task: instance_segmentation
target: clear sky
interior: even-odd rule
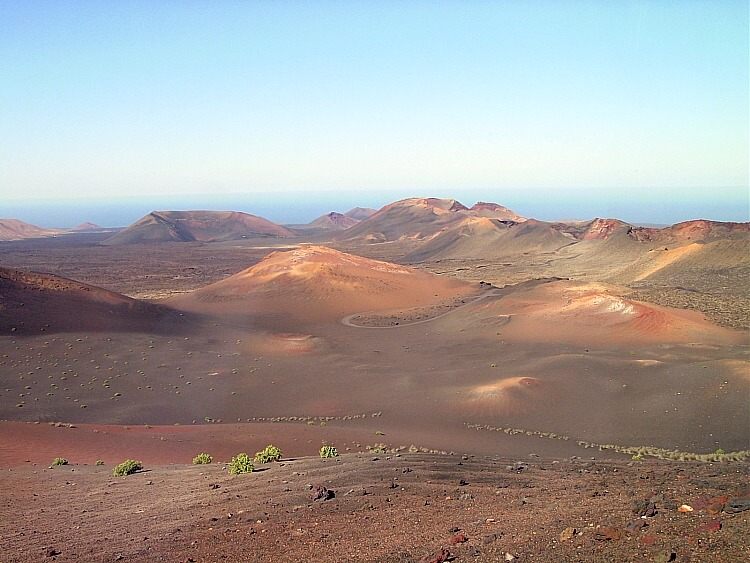
[[[124,209],[122,223],[149,206],[170,207],[243,205],[247,211],[281,202],[269,215],[276,220],[300,221],[305,205],[311,214],[356,202],[376,206],[401,196],[430,195],[498,201],[540,218],[580,218],[613,214],[633,221],[669,222],[700,216],[730,220],[748,219],[748,1],[430,1],[127,1],[0,1],[0,217],[41,209],[45,202],[82,212],[109,203]],[[73,222],[97,218],[88,211]]]

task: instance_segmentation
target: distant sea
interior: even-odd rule
[[[597,217],[616,218],[635,224],[664,225],[686,220],[703,218],[721,221],[749,221],[750,215],[747,198],[717,197],[723,190],[705,188],[705,197],[691,199],[659,191],[633,193],[627,190],[577,193],[550,190],[545,194],[533,194],[525,190],[462,189],[448,194],[444,189],[428,194],[407,190],[374,192],[370,190],[284,192],[278,193],[156,196],[121,198],[114,200],[88,199],[67,199],[40,201],[0,200],[0,218],[14,218],[44,227],[72,227],[85,222],[92,222],[104,227],[127,226],[153,210],[182,210],[197,209],[241,211],[261,216],[280,224],[303,224],[331,211],[345,212],[355,206],[377,208],[405,197],[453,197],[469,207],[477,201],[495,202],[509,207],[522,215],[543,220],[583,220]]]

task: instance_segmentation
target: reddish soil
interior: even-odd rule
[[[128,477],[112,478],[110,466],[34,466],[4,470],[0,476],[4,496],[0,509],[3,560],[8,562],[49,561],[215,562],[221,561],[380,561],[384,562],[465,561],[511,561],[646,561],[737,562],[750,557],[750,510],[734,513],[732,507],[748,506],[748,464],[698,465],[683,463],[484,458],[415,454],[393,455],[349,454],[336,459],[303,458],[259,467],[260,472],[230,477],[221,464],[153,466]],[[317,486],[334,491],[334,499],[312,501]],[[693,507],[693,512],[679,512],[683,503]]]

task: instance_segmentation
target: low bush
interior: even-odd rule
[[[279,461],[282,456],[281,450],[277,447],[269,443],[263,450],[256,453],[255,456],[255,462],[261,464]]]
[[[143,469],[142,462],[129,459],[117,465],[113,469],[113,476],[123,476],[130,475],[134,473]]]
[[[207,453],[200,453],[192,459],[192,463],[197,465],[200,464],[210,464],[213,460],[212,456]]]
[[[247,453],[240,453],[233,457],[228,467],[228,472],[233,475],[248,473],[251,473],[254,469],[253,461],[252,460]]]
[[[64,458],[58,457],[53,460],[52,464],[53,466],[68,465],[68,460]]]
[[[321,458],[333,458],[338,456],[338,453],[336,447],[332,445],[323,445],[320,449],[319,454]]]
[[[96,460],[95,465],[98,466],[102,466],[104,465],[104,461],[100,459],[98,460]]]

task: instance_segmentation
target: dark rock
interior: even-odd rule
[[[595,535],[595,539],[599,541],[620,540],[623,534],[621,530],[617,528],[608,526],[600,526],[596,531]]]
[[[433,555],[425,557],[421,561],[421,563],[443,563],[452,560],[452,555],[447,549],[443,548],[441,550]]]
[[[459,532],[452,536],[449,540],[449,544],[452,545],[456,545],[458,544],[467,542],[469,538],[468,537],[464,532]]]
[[[640,500],[633,503],[633,513],[638,516],[642,516],[651,517],[655,516],[657,512],[656,504],[649,500]]]
[[[494,533],[483,536],[481,543],[484,545],[488,545],[495,542],[501,538],[501,534],[495,533]]]
[[[727,502],[723,510],[728,513],[737,513],[745,511],[750,509],[750,496],[745,496],[743,497],[738,497],[730,498]]]
[[[312,501],[323,501],[330,500],[335,498],[335,491],[327,489],[327,488],[319,484],[314,490],[312,496]]]
[[[648,526],[647,522],[641,518],[631,520],[631,521],[627,523],[625,527],[625,531],[631,534],[634,534],[640,531],[644,527]]]
[[[61,554],[62,553],[58,550],[52,547],[46,549],[45,553],[46,557],[54,557]]]

